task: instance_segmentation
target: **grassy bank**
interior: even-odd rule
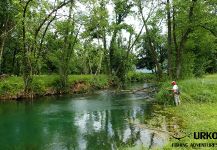
[[[178,85],[180,89],[181,93],[181,98],[183,103],[206,102],[213,102],[217,101],[217,74],[213,74],[215,75],[208,75],[202,78],[192,79],[178,81]],[[172,81],[169,81],[162,84],[159,92],[156,96],[159,102],[170,104],[173,99],[173,98],[168,95],[172,93],[166,89],[171,88],[173,88],[172,87],[170,83]]]
[[[172,138],[170,140],[166,146],[164,148],[168,150],[171,149],[198,149],[199,147],[200,146],[193,147],[192,142],[193,144],[204,143],[216,143],[216,139],[194,139],[194,132],[216,132],[217,127],[216,129],[217,119],[216,121],[217,113],[217,102],[213,103],[207,102],[208,103],[203,103],[195,104],[197,103],[182,104],[182,105],[175,108],[168,108],[165,110],[171,113],[177,118],[181,118],[182,120],[182,130],[185,132],[180,137],[187,135],[190,135],[179,140]],[[172,147],[173,142],[174,143],[178,143],[180,144],[187,143],[187,147],[180,147],[182,146],[176,147]],[[213,149],[217,149],[216,147],[201,147],[202,149],[206,149],[208,150]]]
[[[116,85],[118,83],[116,79],[117,78],[113,78],[106,75],[69,75],[68,80],[68,87],[65,93],[67,94],[76,93],[83,93],[91,91],[97,89],[103,89],[107,88],[112,85]],[[31,85],[32,93],[29,93],[35,97],[38,96],[61,94],[62,87],[60,86],[59,77],[58,75],[37,75],[33,77],[32,87]],[[7,76],[7,77],[0,79],[0,99],[14,99],[25,98],[23,78],[22,77],[14,76]],[[130,82],[149,82],[155,80],[155,75],[153,74],[149,74],[133,72],[130,72],[127,76],[127,80]]]
[[[163,84],[160,91],[157,95],[157,99],[162,103],[167,104],[165,110],[167,112],[174,115],[177,118],[181,119],[183,122],[179,123],[185,133],[191,135],[180,140],[172,138],[169,142],[165,147],[165,149],[190,149],[199,148],[199,145],[195,147],[195,144],[202,143],[216,143],[216,140],[210,139],[194,139],[193,132],[216,132],[216,128],[217,120],[216,121],[217,113],[217,75],[215,74],[213,75],[208,75],[202,78],[179,81],[178,84],[181,89],[181,105],[176,107],[173,105],[172,101],[173,101],[172,97],[168,96],[169,92],[165,89],[171,86],[169,82]],[[187,143],[187,147],[180,146],[176,147],[172,147],[172,143]],[[201,144],[200,147],[202,146],[202,149],[216,149],[217,147],[204,147]],[[190,144],[193,143],[193,145]]]
[[[83,93],[93,89],[100,89],[107,88],[109,85],[109,77],[105,75],[96,75],[98,76],[92,75],[69,75],[68,93]],[[39,76],[34,76],[32,84],[32,91],[34,96],[39,96],[50,95],[59,94],[60,88],[58,80],[58,75],[41,75]],[[23,88],[24,86],[22,77],[13,76],[9,76],[9,77],[2,79],[1,78],[0,87],[0,99],[15,99],[22,98],[24,97]]]
[[[148,73],[136,72],[129,72],[127,75],[127,80],[131,82],[151,82],[156,81],[156,75],[152,73]]]

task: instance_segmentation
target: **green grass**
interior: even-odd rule
[[[202,78],[182,80],[177,82],[181,90],[181,105],[175,107],[172,102],[173,98],[167,95],[170,93],[165,88],[171,88],[170,82],[162,84],[161,89],[157,95],[157,99],[162,103],[167,104],[165,111],[173,114],[176,118],[180,118],[182,121],[182,127],[185,132],[191,134],[191,137],[186,137],[180,140],[175,139],[171,139],[164,149],[194,149],[191,147],[183,148],[173,148],[171,143],[188,143],[189,146],[191,142],[192,143],[217,143],[216,140],[211,139],[205,140],[207,139],[194,139],[193,134],[195,132],[217,132],[217,94],[217,74],[209,75]],[[217,149],[213,148],[208,147],[203,149]]]
[[[96,75],[98,76],[92,75],[70,75],[69,78],[69,84],[73,84],[77,82],[83,82],[88,83],[93,87],[98,89],[108,87],[109,85],[108,86],[109,81],[109,77],[106,75]]]
[[[83,83],[94,89],[100,89],[108,87],[111,80],[110,76],[104,75],[69,75],[68,77],[69,87],[74,85],[78,83]],[[33,77],[32,86],[32,90],[35,94],[39,95],[43,95],[47,91],[51,89],[56,89],[57,91],[60,87],[59,82],[59,76],[57,75],[36,75],[34,76]],[[0,96],[9,96],[16,97],[16,95],[21,95],[24,89],[23,77],[11,76],[0,81]],[[132,72],[128,74],[128,80],[131,81],[144,81],[151,80],[155,77],[154,76],[153,74],[148,74]]]
[[[69,88],[73,88],[74,85],[81,83],[83,85],[80,85],[82,91],[82,86],[86,85],[86,87],[83,87],[85,93],[88,89],[98,89],[107,88],[111,82],[113,78],[110,77],[106,75],[69,75],[68,78],[68,82]],[[59,81],[59,76],[57,75],[36,75],[32,77],[34,78],[33,79],[31,87],[34,94],[38,95],[42,95],[47,94],[49,90],[51,94],[53,90],[59,91],[62,89],[60,84]],[[22,94],[24,90],[24,85],[22,77],[12,76],[10,76],[0,81],[0,97],[3,97],[7,99],[7,97],[12,97],[16,98],[17,95],[22,95]],[[128,75],[128,81],[148,81],[156,79],[154,74],[146,74],[142,73],[130,72]],[[72,89],[68,89],[69,91]]]
[[[69,81],[69,86],[73,85],[77,83],[82,83],[86,84],[91,88],[96,89],[100,89],[105,88],[109,86],[109,77],[105,75],[100,75],[94,76],[96,75],[69,75],[68,79]],[[21,77],[14,76],[10,76],[0,81],[0,97],[3,96],[3,97],[7,96],[12,97],[10,96],[15,97],[23,92],[24,88],[23,78]],[[58,85],[58,81],[59,77],[58,75],[36,75],[33,77],[32,86],[32,90],[35,94],[40,95],[44,95],[48,90],[52,89],[56,89]]]
[[[217,102],[217,74],[212,74],[214,75],[208,75],[203,78],[190,79],[179,81],[177,81],[177,83],[180,89],[181,93],[181,97],[182,103],[204,102]],[[159,93],[156,96],[159,102],[167,103],[167,104],[171,102],[174,99],[168,95],[172,93],[166,89],[170,88],[171,89],[172,87],[170,83],[172,81],[167,81],[169,82],[164,82],[161,86]]]
[[[21,92],[22,92],[23,88],[23,82],[22,77],[10,76],[12,77],[5,78],[7,79],[2,79],[0,82],[0,95],[15,94]]]
[[[217,128],[216,126],[217,122],[216,118],[217,116],[217,103],[205,102],[207,103],[198,103],[200,104],[192,103],[186,103],[174,108],[175,107],[167,108],[166,111],[168,111],[174,114],[174,116],[175,116],[182,119],[184,125],[182,130],[186,133],[191,135],[189,136],[191,137],[186,137],[180,140],[180,141],[172,138],[164,148],[165,149],[175,149],[171,146],[173,142],[174,143],[188,143],[189,146],[192,143],[216,143],[216,140],[212,139],[194,139],[193,133],[196,132],[216,132]],[[190,146],[186,148],[174,148],[177,149],[194,149]],[[206,148],[201,148],[204,149],[212,149],[208,147]]]
[[[127,80],[131,82],[142,82],[147,81],[145,82],[155,81],[156,79],[156,78],[155,74],[151,73],[147,73],[137,72],[129,72],[127,75]]]

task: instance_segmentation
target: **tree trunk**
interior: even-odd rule
[[[28,0],[25,5],[23,12],[22,28],[23,40],[23,50],[22,55],[23,71],[24,87],[24,91],[26,95],[30,93],[31,91],[32,75],[32,70],[31,61],[29,57],[28,51],[26,43],[26,26],[25,22],[26,16],[27,8],[29,4],[32,0]]]
[[[31,47],[31,51],[32,51],[35,57],[36,53],[36,49],[35,47],[37,43],[37,38],[40,31],[43,26],[52,15],[52,14],[56,12],[63,7],[71,2],[72,4],[73,2],[73,0],[69,0],[67,1],[63,0],[65,1],[59,4],[61,5],[59,5],[55,8],[47,15],[36,29],[35,32],[34,36],[34,40]],[[28,0],[31,1],[33,0]]]
[[[167,51],[168,63],[168,67],[167,69],[168,75],[171,79],[172,77],[173,70],[172,67],[172,35],[171,22],[171,18],[170,7],[171,9],[170,4],[170,0],[167,0],[167,21],[168,31],[167,44],[168,46]]]
[[[42,48],[44,39],[48,29],[51,23],[55,20],[56,16],[56,13],[55,16],[50,20],[46,26],[46,27],[42,35],[39,47],[37,57],[36,55],[36,60],[35,64],[36,66],[34,72],[34,74],[40,74],[41,70],[40,66],[38,65],[38,61],[42,54]]]
[[[96,72],[95,73],[96,76],[98,73],[100,73],[101,67],[102,66],[103,51],[102,50],[100,50],[100,58],[99,58],[99,63],[98,63],[98,66]],[[98,41],[99,42],[99,41]],[[99,44],[99,43],[98,44]]]
[[[5,44],[6,37],[2,36],[1,38],[0,36],[0,75],[2,72],[2,60],[4,48],[4,44]]]
[[[163,78],[162,77],[162,74],[163,72],[161,67],[158,61],[158,56],[156,51],[154,47],[151,39],[149,30],[147,26],[146,22],[144,22],[146,33],[148,38],[148,42],[151,54],[155,64],[157,68],[157,74],[159,79]]]
[[[14,74],[18,75],[17,68],[18,67],[14,65],[16,65],[16,57],[18,49],[16,48],[14,48],[13,57],[12,63],[13,69],[13,74]]]
[[[173,13],[172,17],[173,19],[172,24],[173,28],[172,32],[173,30],[173,35],[174,49],[176,53],[176,55],[178,51],[178,47],[176,33],[176,18],[175,20],[176,11],[173,5]],[[178,73],[174,72],[176,73],[172,72],[172,78],[178,78],[174,76]],[[177,64],[177,54],[175,57],[176,58],[176,62],[173,62]],[[176,65],[172,66],[175,67],[175,66]]]
[[[139,11],[141,15],[143,23],[144,23],[145,28],[148,40],[148,44],[150,49],[151,55],[157,68],[157,73],[159,81],[162,77],[163,72],[159,62],[158,60],[158,56],[152,41],[152,38],[149,31],[147,24],[147,19],[149,18],[148,16],[145,20],[143,13],[143,10],[141,2],[141,0],[140,0],[138,4]]]
[[[198,0],[192,0],[192,2],[189,10],[188,17],[189,22],[188,27],[181,38],[179,45],[176,52],[176,78],[179,79],[181,74],[182,66],[182,57],[184,56],[182,56],[185,43],[186,43],[188,36],[193,30],[191,24],[192,24],[192,20],[194,12],[195,5],[197,1]]]
[[[96,70],[95,74],[96,76],[99,72],[100,73],[102,61],[102,57],[103,53],[100,49],[99,47],[98,51],[100,51],[100,59]],[[97,37],[98,45],[99,45],[100,41],[99,43],[99,38],[97,33]]]
[[[110,72],[110,59],[108,54],[109,54],[108,50],[107,49],[106,34],[106,31],[104,27],[103,29],[103,48],[104,50],[103,54],[104,52],[104,57],[106,64],[106,73],[109,74]]]
[[[114,56],[115,46],[116,40],[115,42],[118,30],[115,28],[114,30],[110,44],[109,53],[110,68],[110,74],[112,74],[114,67]]]
[[[92,74],[92,67],[89,56],[88,58],[88,62],[89,68],[89,74],[93,75]]]
[[[60,77],[61,87],[64,93],[66,89],[65,88],[67,87],[68,77],[69,64],[70,58],[69,59],[72,49],[72,44],[70,40],[74,33],[74,28],[72,32],[71,30],[71,34],[69,34],[70,32],[69,25],[71,21],[72,15],[72,6],[73,4],[72,1],[69,9],[69,14],[67,22],[67,25],[65,33],[63,49],[62,54],[62,58],[61,58],[62,60],[60,68]]]

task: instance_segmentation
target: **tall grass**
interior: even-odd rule
[[[191,103],[196,102],[213,102],[217,101],[217,74],[212,74],[214,75],[208,75],[203,78],[187,79],[188,80],[177,81],[177,83],[180,89],[181,95],[180,95],[182,102],[186,103],[187,102]],[[170,83],[172,81],[167,81],[169,82],[166,82],[161,85],[159,93],[156,96],[159,102],[170,103],[171,101],[171,96],[168,95],[171,94],[171,92],[167,90],[168,88],[172,89],[172,87]]]
[[[16,94],[20,92],[22,92],[24,84],[23,85],[23,81],[21,77],[12,76],[5,79],[2,79],[0,82],[0,95]]]
[[[156,80],[156,78],[155,74],[151,73],[147,73],[137,72],[129,72],[127,75],[127,80],[131,82],[142,82],[147,81],[145,82],[154,81]]]
[[[85,84],[89,88],[96,89],[100,89],[105,88],[109,86],[109,84],[115,84],[115,78],[110,77],[106,75],[69,75],[68,78],[68,89],[70,92],[69,88],[73,88],[73,86],[80,83],[84,85]],[[37,95],[43,95],[47,93],[49,90],[52,94],[54,89],[56,91],[61,91],[62,87],[59,81],[59,76],[54,74],[55,75],[34,75],[31,87],[33,93]],[[7,96],[11,97],[16,97],[16,95],[22,95],[24,90],[24,86],[22,77],[12,76],[10,76],[0,81],[0,97],[4,96],[5,99]],[[135,81],[141,81],[145,82],[156,79],[154,74],[147,74],[134,72],[130,72],[127,76],[128,81],[132,82]]]
[[[77,82],[80,82],[89,83],[92,87],[100,89],[100,88],[104,88],[109,86],[109,77],[106,75],[96,75],[98,76],[94,75],[70,75],[69,78],[69,84],[73,84]]]
[[[172,138],[170,140],[164,148],[164,149],[168,150],[179,149],[177,150],[188,149],[204,149],[208,150],[212,149],[216,149],[216,147],[209,147],[195,148],[191,147],[191,143],[216,143],[216,139],[194,139],[194,135],[193,137],[194,132],[216,132],[216,126],[217,122],[216,118],[217,114],[216,108],[217,110],[217,103],[213,103],[208,102],[204,103],[197,103],[199,104],[193,103],[188,103],[181,105],[177,107],[171,107],[166,109],[166,111],[167,111],[173,114],[173,115],[182,119],[184,123],[182,124],[186,125],[181,129],[187,134],[189,134],[189,136],[179,140]],[[189,147],[185,148],[180,147],[176,148],[172,147],[172,143],[187,143]]]
[[[10,76],[0,81],[0,97],[8,98],[13,97],[15,98],[18,95],[22,94],[24,90],[24,86],[22,77],[12,76]],[[59,84],[58,79],[59,81],[59,76],[57,75],[36,75],[33,77],[33,81],[31,87],[34,94],[38,95],[42,95],[46,94],[47,91],[51,89],[58,89]],[[105,75],[69,75],[68,80],[69,78],[69,86],[72,85],[72,86],[77,83],[83,83],[89,85],[90,88],[99,89],[104,88],[109,86],[109,77]]]
[[[191,135],[188,137],[186,137],[180,140],[174,139],[172,138],[164,148],[169,150],[178,149],[199,149],[198,147],[196,148],[191,147],[191,143],[216,143],[216,140],[210,139],[194,139],[193,134],[195,132],[216,132],[216,126],[217,122],[216,118],[217,114],[217,73],[212,75],[208,75],[202,78],[190,79],[179,81],[178,80],[178,84],[181,89],[181,98],[182,104],[176,107],[168,106],[164,110],[175,116],[173,117],[179,118],[183,121],[183,125],[182,130]],[[167,88],[171,86],[169,82],[165,83],[161,86],[161,89],[157,95],[158,100],[161,102],[167,102],[169,98],[164,96],[169,92],[163,89]],[[189,147],[185,148],[180,147],[176,148],[172,147],[172,143],[187,143]],[[200,149],[217,149],[212,147],[203,147]]]

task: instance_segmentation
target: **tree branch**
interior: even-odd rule
[[[40,24],[36,30],[35,33],[35,39],[36,39],[39,32],[42,27],[45,23],[50,17],[53,13],[57,11],[64,6],[71,2],[71,0],[69,0],[67,1],[65,3],[65,1],[58,6],[49,13]]]

